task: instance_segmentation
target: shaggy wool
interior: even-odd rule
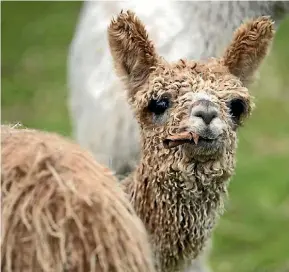
[[[135,213],[110,170],[95,162],[92,155],[74,143],[58,135],[39,131],[8,126],[1,126],[1,152],[2,160],[1,179],[2,193],[1,197],[2,211],[1,250],[1,270],[7,272],[27,271],[48,272],[78,271],[113,272],[141,272],[154,271],[151,252],[146,232],[143,225]]]
[[[136,169],[122,184],[129,196],[137,213],[144,223],[149,233],[155,256],[158,270],[168,272],[191,271],[192,262],[202,254],[215,226],[223,212],[230,179],[234,173],[236,163],[237,133],[240,127],[250,116],[254,107],[253,97],[247,89],[270,48],[274,35],[273,23],[269,17],[264,16],[247,21],[236,30],[222,57],[198,61],[182,59],[176,62],[168,62],[158,54],[141,20],[131,10],[119,14],[108,27],[108,38],[116,72],[122,81],[127,92],[128,100],[140,128],[141,150],[140,161]]]
[[[289,11],[289,1],[167,1],[165,5],[162,1],[153,1],[148,4],[144,1],[84,1],[78,21],[68,55],[68,76],[69,98],[68,103],[73,129],[74,138],[83,146],[89,149],[99,161],[105,164],[115,171],[118,175],[122,176],[132,171],[136,166],[140,156],[139,132],[137,123],[130,108],[127,104],[122,85],[113,71],[113,63],[110,55],[106,29],[110,19],[122,9],[131,9],[135,11],[145,24],[150,35],[159,53],[169,61],[174,61],[184,57],[196,60],[219,56],[229,41],[233,32],[241,22],[249,18],[264,15],[271,15],[277,27]]]
[[[106,27],[111,17],[122,9],[132,9],[142,18],[160,54],[170,61],[176,60],[181,57],[185,57],[193,59],[202,59],[218,55],[229,40],[233,31],[244,19],[262,15],[271,15],[277,27],[289,11],[289,1],[168,1],[165,5],[160,1],[153,1],[148,4],[144,1],[84,1],[75,30],[68,55],[68,79],[69,95],[68,106],[72,122],[74,138],[83,146],[89,149],[98,160],[111,168],[121,179],[129,173],[136,167],[140,157],[139,128],[131,110],[127,103],[120,81],[112,71],[113,65],[110,55],[107,39]],[[208,271],[203,264],[199,264],[197,271]]]

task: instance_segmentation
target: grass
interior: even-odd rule
[[[211,258],[211,263],[215,272],[282,272],[289,271],[289,123],[289,49],[289,17],[283,23],[277,33],[272,52],[261,70],[259,82],[253,86],[252,92],[255,94],[257,107],[252,118],[245,127],[240,130],[237,170],[230,187],[230,198],[226,207],[226,212],[214,234],[214,247]],[[67,50],[74,31],[81,2],[3,2],[2,7],[2,61],[1,65],[2,73],[2,97],[1,106],[2,122],[22,122],[25,126],[38,128],[50,131],[55,131],[65,135],[71,135],[71,128],[67,108],[66,66],[67,56]]]
[[[9,121],[21,121],[25,126],[40,128],[51,131],[57,131],[68,136],[71,129],[67,110],[66,73],[67,50],[72,37],[81,4],[81,2],[40,2],[6,2],[2,3],[2,93],[2,120]]]

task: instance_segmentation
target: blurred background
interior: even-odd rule
[[[256,110],[246,126],[240,130],[237,167],[236,174],[230,185],[230,196],[225,212],[214,234],[214,246],[210,261],[214,271],[227,272],[282,272],[289,271],[289,17],[286,17],[278,30],[271,53],[262,67],[259,80],[251,89],[256,98]],[[13,123],[20,122],[26,126],[59,133],[71,137],[71,129],[67,106],[67,60],[68,48],[74,32],[82,2],[54,2],[1,2],[1,21],[2,58],[1,67],[1,105],[2,123]]]

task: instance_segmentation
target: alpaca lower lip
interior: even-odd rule
[[[197,145],[192,141],[188,142],[192,145],[195,145],[197,147],[211,147],[215,144],[217,139],[212,139],[200,137]]]
[[[217,139],[213,139],[207,138],[199,137],[199,142],[206,142],[210,143],[215,141]]]

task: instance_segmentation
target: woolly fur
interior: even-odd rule
[[[139,124],[142,147],[140,162],[135,172],[123,181],[123,185],[137,213],[144,223],[151,236],[158,271],[182,271],[190,266],[191,261],[201,254],[219,217],[223,212],[230,177],[234,174],[237,143],[237,125],[233,123],[227,105],[234,98],[241,99],[245,105],[245,110],[241,116],[240,125],[250,116],[254,105],[247,88],[270,46],[274,34],[273,23],[268,17],[262,17],[246,22],[235,31],[232,41],[221,58],[217,59],[212,58],[201,62],[183,60],[173,63],[169,63],[156,53],[153,43],[149,39],[144,26],[131,10],[119,14],[117,18],[113,19],[108,29],[108,39],[117,74],[122,80],[127,90],[128,100]],[[219,109],[221,119],[224,124],[223,133],[220,137],[218,147],[213,151],[193,147],[189,144],[167,149],[163,145],[163,140],[190,125],[190,111],[195,96],[204,92]],[[148,110],[148,104],[151,99],[158,99],[165,96],[170,98],[170,106],[162,116],[156,116]]]
[[[196,60],[219,56],[230,40],[233,32],[244,19],[264,15],[270,15],[275,22],[276,29],[289,12],[289,1],[166,1],[165,5],[160,1],[152,1],[149,5],[144,1],[83,1],[81,10],[68,53],[67,78],[69,91],[68,96],[68,107],[70,112],[74,138],[84,147],[90,150],[98,161],[108,166],[119,175],[124,175],[133,170],[138,162],[140,155],[139,132],[137,123],[126,101],[123,88],[119,80],[112,71],[113,67],[108,45],[106,29],[111,17],[116,14],[122,9],[131,9],[135,11],[145,24],[158,52],[170,62],[184,57]],[[277,95],[276,89],[269,95]]]
[[[1,255],[1,271],[87,271],[118,272],[128,271],[141,272],[154,271],[152,263],[152,257],[147,235],[143,225],[132,208],[117,182],[108,169],[96,163],[91,154],[82,149],[77,145],[58,135],[39,131],[1,126],[2,164],[1,182],[2,190],[1,202],[2,206]]]

